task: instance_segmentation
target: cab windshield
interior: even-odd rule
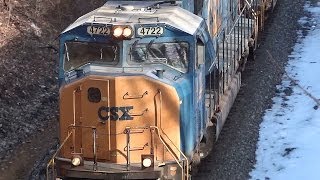
[[[187,72],[188,66],[188,50],[189,48],[188,43],[184,42],[176,42],[174,43],[157,43],[141,44],[133,45],[131,49],[131,54],[129,63],[134,64],[162,64],[167,65],[182,72]]]
[[[114,66],[119,62],[119,48],[117,45],[113,44],[98,43],[86,42],[66,42],[65,45],[64,67],[64,71],[69,71],[78,68],[83,65],[90,63],[97,63],[105,65]]]

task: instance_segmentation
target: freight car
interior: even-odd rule
[[[105,5],[81,17],[63,31],[60,37],[60,56],[59,71],[60,93],[60,146],[47,166],[47,177],[72,178],[107,179],[190,179],[191,167],[198,163],[200,159],[206,155],[219,134],[240,87],[241,81],[241,71],[244,67],[247,58],[254,50],[259,29],[259,23],[266,8],[263,1],[231,0],[227,1],[211,0],[183,0],[181,1],[108,1]]]

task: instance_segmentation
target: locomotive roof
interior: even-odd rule
[[[79,18],[72,24],[63,31],[63,33],[82,25],[86,23],[92,23],[111,24],[115,25],[132,24],[139,24],[139,22],[142,24],[165,23],[192,35],[197,31],[197,29],[202,21],[203,19],[183,9],[176,5],[172,5],[169,3],[165,3],[161,4],[161,1],[109,1],[101,7]],[[157,2],[160,8],[154,8],[148,9],[148,7],[154,6]]]

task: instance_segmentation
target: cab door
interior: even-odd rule
[[[110,96],[110,92],[113,86],[111,84],[111,80],[103,79],[96,79],[93,77],[91,77],[82,84],[81,89],[81,108],[82,116],[81,120],[82,132],[82,142],[83,152],[84,158],[92,159],[94,156],[94,152],[93,148],[94,140],[93,127],[97,128],[96,129],[96,136],[95,138],[97,159],[101,161],[110,161],[111,141],[112,143],[110,130],[111,124],[116,122],[114,121],[109,121],[109,110],[114,104],[114,100],[113,96]]]
[[[196,112],[197,132],[197,138],[200,138],[201,134],[203,128],[205,128],[205,120],[204,116],[205,104],[204,96],[205,90],[205,52],[204,43],[199,39],[197,39],[197,42],[195,50],[195,55],[196,59],[195,63],[194,84],[194,89],[195,89],[194,93],[195,101]]]

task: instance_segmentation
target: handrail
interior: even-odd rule
[[[157,132],[158,137],[161,142],[171,155],[182,170],[182,179],[188,179],[189,177],[188,171],[189,169],[189,161],[186,155],[177,147],[163,130],[156,126],[150,126],[150,129],[155,129]],[[46,177],[47,180],[49,180],[49,169],[51,165],[52,167],[52,171],[54,177],[55,170],[55,166],[54,168],[55,162],[55,160],[58,154],[65,144],[68,141],[72,134],[72,132],[70,128],[78,128],[76,127],[90,128],[95,129],[95,127],[87,126],[72,126],[72,125],[68,127],[68,130],[69,128],[68,135],[59,147],[55,153],[52,157],[47,165],[46,172],[47,176]],[[171,147],[173,147],[182,155],[184,159],[182,163],[178,160],[179,156],[173,151]],[[168,143],[164,140],[161,134],[163,134],[170,142],[173,146],[171,146],[169,147]],[[183,164],[181,164],[185,161],[187,163]],[[126,149],[129,150],[129,149],[130,148]],[[185,173],[186,175],[186,176],[184,175]],[[130,160],[129,163],[130,165]],[[98,169],[93,169],[96,170]]]
[[[126,160],[127,162],[126,167],[128,172],[130,169],[130,155],[131,157],[130,150],[130,127],[126,127],[125,129],[126,135],[126,142],[127,140],[126,145],[127,143],[126,148],[126,153],[127,157]]]
[[[235,20],[233,25],[229,32],[230,33],[225,36],[227,36],[226,40],[228,40],[228,39],[236,26],[236,25],[240,19],[244,12],[244,11],[247,7],[251,8],[253,12],[250,13],[253,15],[254,19],[256,19],[256,14],[252,8],[251,7],[252,2],[253,4],[253,0],[250,4],[247,2],[249,4],[247,4],[242,8],[241,12],[238,16],[236,20]],[[220,35],[221,31],[219,34],[220,37],[221,33]]]
[[[161,137],[160,132],[160,128],[159,128],[156,126],[151,126],[149,127],[157,130],[157,134],[160,140],[164,146],[168,151],[171,155],[182,170],[182,179],[189,179],[189,173],[188,175],[189,165],[189,161],[185,154],[177,147],[165,133],[161,129],[162,134],[164,134],[166,136],[176,149],[184,158],[186,162],[186,169],[184,168],[184,164],[181,165],[177,155],[175,153],[172,149],[168,147],[167,142]],[[184,178],[184,173],[186,173],[186,178]]]
[[[58,154],[67,141],[71,136],[73,131],[72,130],[76,128],[88,128],[93,130],[93,145],[94,163],[94,171],[98,170],[97,169],[97,160],[96,143],[96,134],[97,136],[96,127],[94,126],[87,126],[75,125],[72,125],[68,126],[68,135],[63,142],[59,147],[56,152],[51,159],[47,165],[46,172],[47,176],[46,179],[49,180],[49,167],[52,166],[52,171],[53,175],[55,171],[54,168],[55,160]]]
[[[228,33],[229,34],[226,34],[224,39],[221,42],[218,38],[217,43],[223,43],[227,42],[235,31],[236,26],[240,25],[239,24],[240,19],[241,19],[244,12],[247,7],[251,9],[251,11],[250,11],[253,17],[254,18],[249,18],[255,21],[254,24],[255,25],[251,25],[251,29],[253,28],[255,29],[255,33],[257,33],[256,27],[257,25],[257,15],[255,11],[252,7],[253,3],[257,1],[252,1],[251,3],[247,2],[241,10],[240,14],[238,14],[236,18],[233,22],[233,24],[231,28]],[[219,60],[218,57],[220,56],[216,56],[211,65],[209,69],[210,71],[213,68],[217,60]],[[220,31],[217,35],[217,37],[219,37],[221,36],[223,31]],[[216,51],[219,52],[219,50]],[[249,24],[248,25],[249,27]]]
[[[97,148],[96,150],[97,146],[96,142],[97,134],[97,128],[94,126],[90,126],[74,125],[69,125],[68,128],[70,130],[72,130],[76,128],[83,128],[92,129],[93,141],[93,164],[94,162],[93,169],[95,171],[97,171]]]
[[[46,174],[46,179],[49,180],[49,168],[52,164],[52,172],[54,176],[54,165],[55,161],[54,163],[56,157],[62,148],[70,137],[72,133],[73,132],[68,132],[68,135],[61,145],[60,145],[58,149],[51,159],[50,160],[48,164],[47,163]]]
[[[131,116],[142,116],[147,112],[149,111],[147,107],[146,109],[145,109],[140,113],[127,113]]]
[[[97,135],[97,129],[95,128],[91,129],[93,130],[93,155],[94,159],[92,160],[94,160],[94,164],[93,169],[95,171],[97,171],[98,162],[97,161],[97,145],[96,141]]]
[[[123,99],[140,99],[144,97],[146,95],[148,95],[148,91],[146,91],[141,95],[129,95],[129,92],[127,92],[123,95]]]
[[[157,133],[160,140],[167,150],[168,150],[171,155],[175,160],[182,170],[182,179],[184,177],[183,173],[186,172],[186,179],[189,179],[189,175],[188,172],[189,168],[189,164],[188,159],[184,154],[172,141],[163,130],[161,127],[162,117],[162,94],[161,90],[158,89],[158,93],[160,96],[160,104],[159,123],[160,129],[157,125],[153,126],[150,126],[150,128],[156,129],[158,133]],[[186,167],[187,171],[185,171],[184,167],[180,163],[178,158],[179,158],[172,149],[167,146],[167,144],[161,136],[160,134],[160,130],[173,145],[176,149],[185,159],[186,162],[187,160]]]

